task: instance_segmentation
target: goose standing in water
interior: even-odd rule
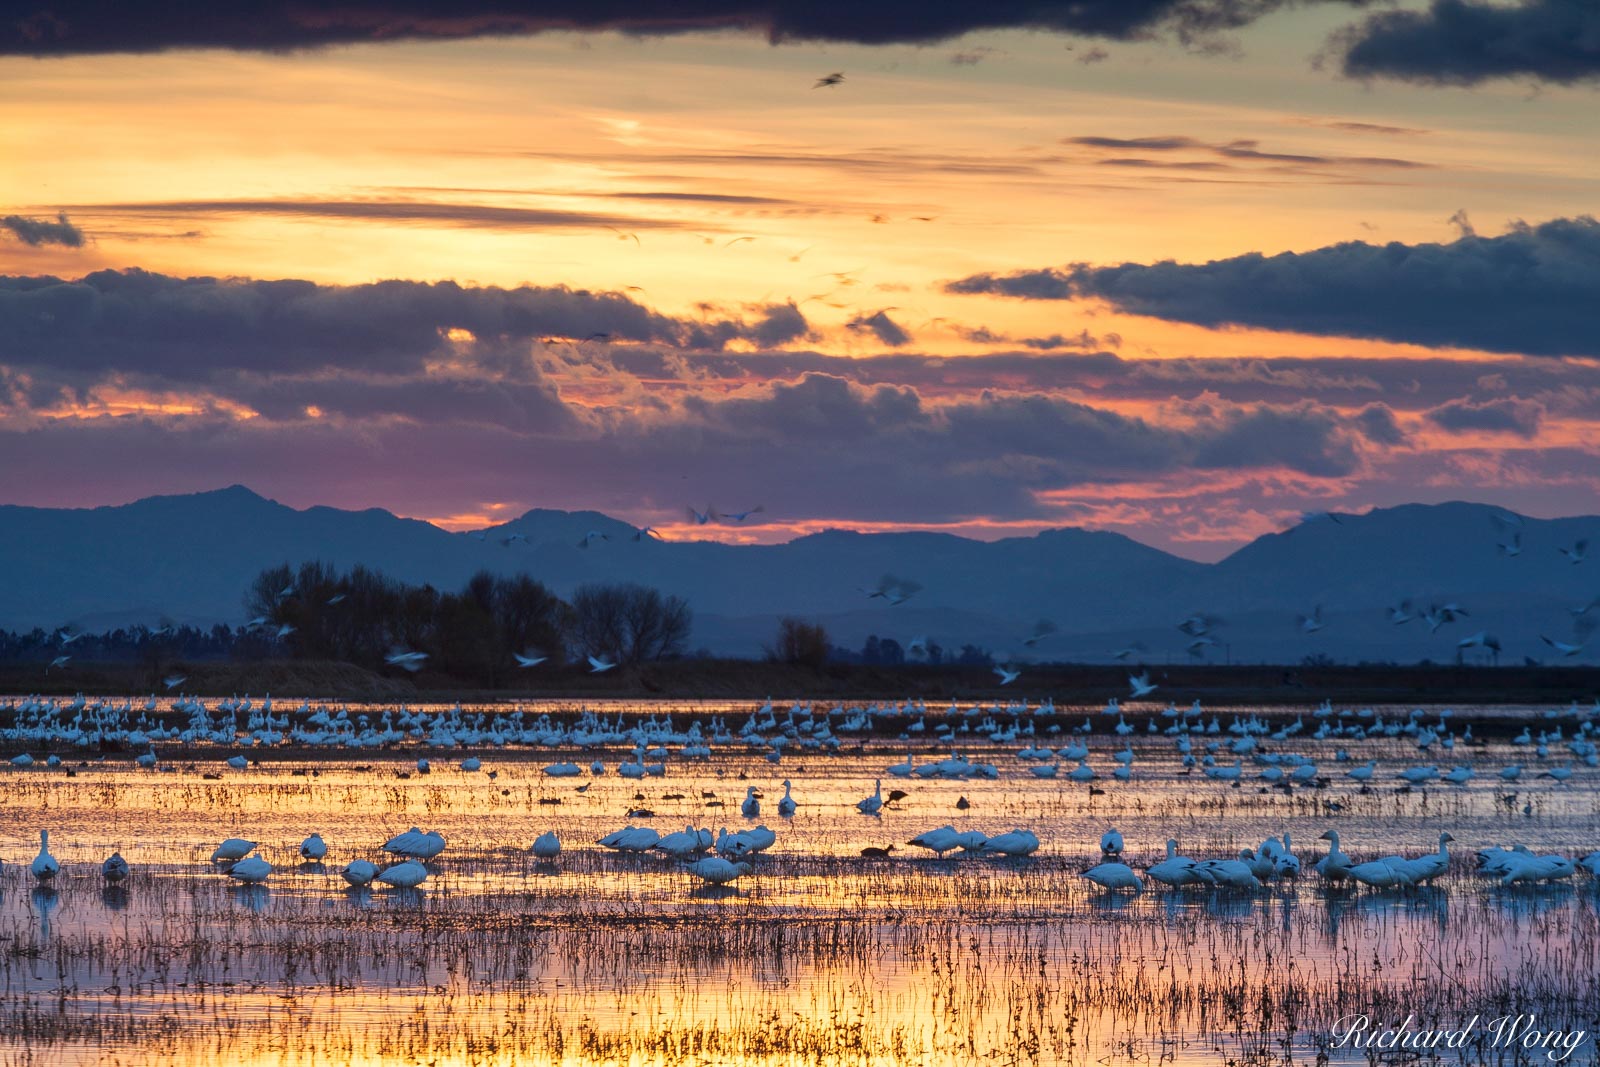
[[[538,858],[547,860],[556,858],[560,854],[561,844],[558,837],[554,831],[549,831],[536,837],[531,850],[533,855]]]
[[[757,818],[760,814],[760,804],[755,786],[749,786],[744,800],[741,806],[741,812],[745,818]]]
[[[1196,861],[1191,858],[1177,856],[1177,840],[1169,839],[1167,843],[1167,858],[1146,870],[1146,874],[1157,881],[1174,888],[1192,884],[1215,885],[1215,878]]]
[[[118,852],[114,852],[111,856],[106,859],[102,866],[102,875],[107,882],[116,883],[126,879],[130,872],[130,865]]]
[[[210,858],[211,862],[232,863],[243,859],[258,846],[255,841],[239,838],[230,838],[225,840],[215,849]]]
[[[1030,855],[1040,847],[1040,839],[1031,831],[1019,828],[987,839],[980,850],[985,853],[995,853],[1012,857],[1021,857]]]
[[[258,854],[240,860],[229,866],[226,873],[231,877],[242,883],[254,885],[264,883],[273,871],[272,865]]]
[[[322,860],[326,856],[327,846],[319,834],[313,833],[302,842],[299,849],[299,854],[303,860],[313,862]]]
[[[1107,861],[1098,864],[1083,872],[1081,876],[1108,890],[1121,890],[1130,889],[1137,892],[1143,889],[1142,882],[1134,871],[1124,863]]]
[[[60,865],[56,858],[48,850],[48,830],[40,830],[40,837],[41,844],[39,852],[30,865],[30,869],[35,878],[42,882],[51,880],[59,873]]]
[[[1124,849],[1124,840],[1121,834],[1114,827],[1104,833],[1100,841],[1100,846],[1103,856],[1107,859],[1115,859],[1120,857]]]
[[[875,780],[875,794],[857,802],[856,807],[860,813],[870,815],[878,815],[881,811],[883,803],[881,789],[881,780]]]
[[[377,881],[397,889],[411,889],[421,884],[428,876],[426,868],[420,863],[413,860],[406,860],[382,871],[375,876]]]
[[[1315,871],[1329,882],[1341,882],[1348,878],[1350,868],[1353,864],[1353,859],[1341,851],[1338,830],[1328,830],[1319,837],[1331,842],[1328,854],[1314,865]]]
[[[1448,842],[1455,840],[1449,832],[1442,832],[1439,836],[1439,847],[1437,853],[1411,859],[1397,856],[1384,857],[1383,861],[1403,871],[1412,884],[1417,885],[1425,884],[1446,872],[1449,864]]]
[[[378,873],[378,868],[370,861],[358,859],[353,861],[338,872],[349,885],[358,888],[368,887]]]
[[[783,817],[790,817],[795,813],[797,806],[791,795],[791,783],[788,779],[783,782],[785,790],[784,796],[778,801],[778,814]]]
[[[730,861],[719,856],[707,856],[685,865],[685,869],[710,884],[721,885],[731,882],[753,870],[751,864],[742,861],[736,862]]]

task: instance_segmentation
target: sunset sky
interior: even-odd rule
[[[826,527],[940,529],[988,538],[1068,525],[1107,529],[1209,560],[1306,512],[1468,498],[1545,516],[1600,511],[1600,174],[1600,8],[1590,0],[1282,3],[1277,0],[1091,0],[973,5],[359,0],[340,4],[160,5],[161,19],[97,0],[0,4],[0,8],[0,503],[80,507],[241,483],[295,506],[381,507],[459,530],[504,521],[531,507],[593,508],[674,536],[775,541]],[[765,505],[742,525],[689,526],[685,506],[740,510]]]

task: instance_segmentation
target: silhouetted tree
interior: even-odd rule
[[[679,597],[662,595],[659,591],[634,584],[592,584],[579,587],[573,594],[571,642],[577,655],[606,658],[620,663],[635,664],[681,654],[691,629],[692,614],[686,602]]]
[[[776,662],[819,668],[828,660],[830,647],[826,630],[820,623],[805,621],[796,617],[787,616],[780,619],[777,636],[774,645],[766,650],[769,659]]]

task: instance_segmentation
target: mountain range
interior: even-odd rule
[[[1303,523],[1285,532],[1263,535],[1215,564],[1187,561],[1115,533],[1063,529],[985,543],[948,534],[823,532],[773,546],[635,539],[635,527],[598,513],[537,509],[483,532],[455,533],[381,510],[293,509],[237,487],[86,510],[0,506],[0,629],[71,626],[92,630],[161,619],[195,623],[243,622],[242,593],[261,568],[321,559],[344,569],[359,562],[402,580],[456,589],[477,569],[529,573],[564,595],[587,581],[632,581],[685,597],[696,612],[691,646],[731,656],[759,656],[783,614],[821,621],[836,644],[857,648],[871,633],[906,643],[919,636],[951,649],[974,643],[1005,659],[1106,661],[1118,650],[1140,645],[1129,661],[1185,661],[1190,637],[1178,625],[1196,613],[1215,619],[1207,659],[1292,664],[1317,654],[1344,661],[1452,661],[1459,641],[1483,630],[1499,639],[1505,663],[1562,658],[1541,636],[1579,645],[1600,607],[1576,614],[1600,594],[1600,558],[1572,563],[1573,547],[1586,540],[1600,546],[1600,516],[1519,520],[1520,555],[1504,555],[1506,510],[1475,503],[1406,505]],[[1466,614],[1433,629],[1420,617],[1396,625],[1388,610],[1407,600],[1414,615],[1433,605],[1457,604]],[[901,599],[867,596],[890,575],[902,582]],[[1309,632],[1299,619],[1319,609],[1322,628]],[[1023,644],[1043,623],[1054,630],[1031,646]],[[1566,662],[1594,662],[1588,647]],[[579,548],[590,530],[604,535]]]

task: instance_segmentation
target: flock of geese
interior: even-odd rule
[[[1294,852],[1289,832],[1280,838],[1270,837],[1255,849],[1241,849],[1236,859],[1200,859],[1179,855],[1176,839],[1167,840],[1165,858],[1145,868],[1144,876],[1171,889],[1195,886],[1230,889],[1258,889],[1275,879],[1294,878],[1301,874],[1301,860]],[[1338,831],[1330,829],[1320,836],[1329,842],[1328,852],[1311,867],[1328,886],[1364,886],[1380,890],[1422,887],[1448,872],[1451,859],[1448,844],[1456,839],[1448,832],[1440,832],[1437,851],[1414,857],[1390,855],[1358,863],[1342,849]],[[1488,847],[1475,853],[1477,873],[1502,885],[1550,883],[1574,877],[1580,869],[1600,878],[1600,850],[1577,860],[1555,854],[1537,854],[1519,843],[1510,848]],[[1102,889],[1141,891],[1145,884],[1135,869],[1123,860],[1123,836],[1113,828],[1101,838],[1102,861],[1081,874]]]
[[[1081,875],[1106,891],[1142,891],[1145,877],[1172,890],[1194,887],[1237,890],[1258,890],[1272,881],[1300,877],[1303,868],[1288,832],[1239,851],[1236,858],[1198,859],[1180,854],[1177,839],[1168,839],[1164,858],[1143,868],[1144,879],[1126,860],[1124,836],[1112,827],[1100,839],[1101,860]],[[617,853],[640,855],[657,852],[679,862],[681,869],[710,885],[726,885],[754,871],[749,860],[776,845],[778,835],[765,825],[719,834],[692,825],[664,835],[649,827],[628,826],[599,838],[596,844]],[[1387,855],[1359,863],[1343,850],[1338,830],[1329,829],[1319,839],[1329,841],[1327,852],[1310,869],[1328,886],[1404,889],[1427,885],[1450,869],[1452,833],[1440,832],[1437,851],[1419,856]],[[350,886],[362,890],[376,882],[395,889],[416,889],[430,876],[427,864],[444,852],[447,842],[440,833],[413,827],[383,843],[382,849],[391,859],[383,867],[367,859],[354,859],[336,872]],[[1556,854],[1539,854],[1518,843],[1509,848],[1489,847],[1475,853],[1477,873],[1502,885],[1550,883],[1573,878],[1580,870],[1600,879],[1600,850],[1576,860]],[[995,836],[947,825],[915,836],[907,842],[942,859],[950,852],[1020,858],[1035,854],[1042,844],[1036,833],[1020,827]],[[250,838],[227,838],[210,854],[210,862],[241,885],[265,884],[275,869]],[[48,884],[61,872],[61,865],[49,849],[49,830],[40,830],[40,850],[28,868],[37,881]],[[562,843],[552,830],[537,836],[529,852],[547,863],[561,856]],[[325,840],[315,832],[303,840],[297,852],[303,863],[319,865],[329,852]],[[116,851],[101,864],[102,878],[115,885],[131,874],[129,862]],[[862,849],[864,858],[886,859],[894,847]],[[874,794],[856,805],[864,814]]]

